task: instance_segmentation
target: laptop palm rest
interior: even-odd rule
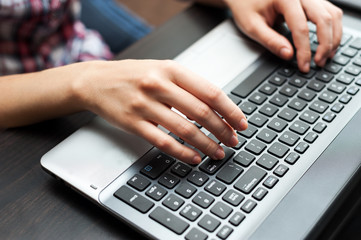
[[[260,226],[252,236],[251,239],[294,239],[295,236],[302,236],[302,239],[307,237],[313,227],[318,226],[315,220],[319,219],[323,219],[322,217],[330,207],[333,202],[340,194],[340,189],[344,189],[346,184],[351,181],[361,164],[361,130],[360,126],[361,118],[361,109],[356,114],[328,147],[311,167]]]

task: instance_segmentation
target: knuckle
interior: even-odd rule
[[[182,138],[186,139],[190,139],[195,133],[195,129],[196,127],[192,124],[188,122],[184,122],[186,123],[180,124],[180,125],[178,129],[179,129],[179,134]]]
[[[211,110],[207,105],[203,104],[199,104],[197,108],[196,107],[196,111],[198,115],[198,119],[202,122],[206,120],[207,120],[211,113]]]
[[[165,151],[169,150],[170,147],[172,147],[172,143],[171,139],[167,136],[165,136],[157,138],[156,142],[155,143],[155,144],[160,150]]]
[[[247,35],[254,36],[255,36],[257,32],[257,28],[256,24],[251,21],[248,22],[248,23],[243,26],[244,31],[247,33],[249,34]]]
[[[208,97],[209,101],[214,102],[215,102],[219,101],[222,95],[224,94],[223,91],[214,85],[213,86],[212,84],[208,86]]]
[[[129,100],[130,108],[136,112],[139,112],[145,109],[146,108],[147,102],[144,96],[140,95],[135,95]]]
[[[141,89],[147,92],[150,91],[157,91],[161,90],[163,85],[161,82],[160,78],[156,72],[154,71],[150,71],[144,77],[139,80],[139,83],[138,83]]]
[[[323,22],[327,25],[332,25],[332,21],[333,19],[332,15],[328,13],[325,13],[321,15],[321,18]]]
[[[177,64],[174,60],[170,60],[169,59],[161,61],[162,65],[162,68],[167,72],[172,71],[177,68]]]
[[[309,33],[309,29],[307,23],[303,23],[305,24],[299,24],[298,28],[298,32],[303,35],[308,35]]]

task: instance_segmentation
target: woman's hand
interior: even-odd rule
[[[150,60],[125,60],[121,61],[99,62],[82,63],[88,66],[81,71],[86,72],[86,78],[81,79],[75,87],[83,107],[101,116],[113,124],[129,132],[139,135],[164,152],[188,163],[197,164],[202,160],[197,152],[181,144],[158,128],[158,124],[172,132],[207,155],[215,159],[220,159],[224,157],[224,152],[222,148],[198,129],[193,123],[171,110],[172,107],[203,126],[211,132],[222,142],[228,146],[235,146],[238,142],[234,129],[243,130],[247,128],[246,119],[241,110],[218,88],[175,62],[168,60],[164,61]],[[217,113],[224,117],[224,121]]]
[[[324,66],[328,58],[333,57],[340,43],[342,35],[342,10],[336,7],[326,0],[224,0],[232,11],[236,23],[243,32],[251,38],[263,45],[276,55],[287,60],[291,59],[294,53],[291,43],[283,36],[275,31],[272,27],[279,18],[283,18],[286,22],[291,31],[297,55],[298,66],[301,71],[308,72],[310,68],[311,54],[309,39],[309,33],[307,23],[308,19],[317,26],[317,35],[319,43],[314,59],[317,65]]]

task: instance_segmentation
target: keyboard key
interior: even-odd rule
[[[318,136],[317,134],[313,132],[309,132],[305,137],[304,140],[309,143],[313,143],[318,137]]]
[[[248,199],[243,205],[241,208],[244,212],[249,213],[256,207],[257,203],[254,201],[250,199]]]
[[[239,107],[242,111],[245,114],[250,115],[257,109],[257,105],[254,104],[249,102],[244,102],[240,104]]]
[[[252,125],[248,125],[248,128],[246,130],[242,131],[237,131],[237,133],[238,133],[244,137],[249,138],[253,137],[255,133],[259,130],[257,128]]]
[[[327,89],[338,94],[342,93],[346,88],[347,87],[343,84],[336,82],[332,83],[328,86],[328,88]]]
[[[250,193],[259,183],[266,175],[267,174],[266,171],[265,171],[260,168],[255,166],[251,166],[240,178],[236,183],[234,186],[237,189],[246,194]]]
[[[177,234],[182,234],[189,226],[190,225],[178,217],[161,207],[157,206],[150,214],[149,217]]]
[[[218,237],[222,239],[224,239],[228,238],[228,237],[233,231],[233,230],[231,227],[227,226],[223,226],[219,231],[217,234]]]
[[[279,141],[289,146],[294,146],[296,143],[300,138],[299,136],[289,131],[285,131],[281,136],[279,139]]]
[[[277,159],[273,157],[268,154],[263,154],[257,161],[256,163],[260,166],[268,170],[271,170],[278,162],[278,160]]]
[[[189,231],[185,237],[186,240],[206,240],[208,237],[208,235],[202,232],[196,228],[192,228],[190,232]]]
[[[268,150],[268,152],[277,157],[280,158],[284,157],[289,150],[289,148],[282,144],[278,142],[276,142],[271,145],[271,146]]]
[[[263,199],[267,194],[268,192],[265,188],[261,187],[260,187],[253,193],[252,197],[259,201]]]
[[[289,108],[284,108],[277,116],[284,120],[289,121],[289,122],[294,120],[293,119],[297,116],[297,112],[296,112],[293,110]]]
[[[310,109],[321,114],[323,113],[327,110],[328,106],[326,103],[316,100],[317,101],[315,101],[310,105]]]
[[[237,164],[231,163],[227,163],[220,171],[216,176],[217,178],[218,179],[228,184],[231,184],[243,171],[243,169],[239,166]]]
[[[310,127],[309,125],[300,121],[296,121],[290,126],[290,130],[300,135],[303,135]]]
[[[114,194],[114,196],[134,208],[143,213],[145,213],[149,211],[154,205],[154,203],[146,198],[142,196],[133,190],[126,186],[121,186]]]
[[[156,179],[157,178],[167,169],[176,161],[174,159],[162,153],[160,153],[147,164],[140,172],[148,177],[152,179]]]
[[[282,164],[281,164],[278,166],[277,167],[274,172],[275,175],[279,177],[283,177],[287,172],[289,169],[288,167]]]
[[[286,162],[292,165],[297,162],[297,160],[301,157],[296,153],[292,152],[286,157],[285,162]]]
[[[287,79],[284,77],[279,75],[275,75],[269,79],[269,82],[277,86],[279,86],[283,85],[286,81]]]
[[[289,77],[293,75],[296,71],[296,70],[291,67],[281,67],[278,71],[278,73],[286,77]]]
[[[279,66],[272,61],[265,61],[265,62],[261,64],[260,69],[261,67],[262,71],[256,71],[251,74],[245,79],[234,89],[233,88],[232,94],[234,94],[240,97],[245,98],[257,87],[272,73]]]
[[[326,128],[328,126],[324,123],[320,122],[316,124],[313,128],[314,131],[318,133],[322,133]]]
[[[165,174],[160,178],[158,182],[162,185],[170,189],[171,189],[177,185],[180,180],[178,180],[180,179],[171,174],[167,173]]]
[[[271,175],[270,177],[269,175],[263,183],[263,185],[270,189],[272,189],[278,182],[279,181],[277,177],[276,179],[276,177]]]
[[[274,106],[269,104],[264,104],[266,105],[263,105],[259,111],[261,113],[269,117],[272,117],[278,110],[278,108]]]
[[[234,206],[238,206],[244,199],[245,197],[240,193],[232,189],[230,189],[223,197],[222,199],[230,204]]]
[[[216,180],[211,180],[204,189],[208,192],[216,196],[220,196],[224,191],[226,188],[226,186],[218,181]]]
[[[158,201],[164,197],[167,193],[167,191],[163,188],[157,184],[154,185],[150,188],[149,189],[146,193],[146,195],[157,201]]]
[[[278,135],[274,132],[270,130],[265,128],[266,129],[262,129],[262,131],[256,136],[257,138],[258,139],[266,143],[271,143],[277,136]]]
[[[352,41],[350,45],[350,47],[354,48],[358,50],[360,50],[361,48],[361,38],[358,37]]]
[[[242,137],[237,134],[238,142],[238,144],[232,148],[235,148],[233,149],[239,150],[247,141],[246,139]]]
[[[336,116],[337,115],[333,112],[327,112],[323,117],[322,119],[327,122],[332,122]]]
[[[354,80],[354,77],[350,75],[346,74],[340,74],[336,79],[337,81],[345,84],[348,85]]]
[[[301,77],[295,76],[291,78],[289,82],[289,84],[298,88],[300,88],[304,86],[307,82],[307,79]]]
[[[248,122],[256,126],[257,127],[261,127],[269,120],[266,117],[261,115],[261,114],[256,113],[254,114],[253,114],[251,118],[248,119]]]
[[[301,91],[298,95],[298,97],[306,101],[310,101],[314,99],[316,95],[316,93],[311,90],[307,89],[305,89]]]
[[[180,195],[184,197],[185,198],[189,198],[198,190],[195,187],[186,182],[184,182],[176,188],[175,192]]]
[[[312,80],[307,86],[307,88],[308,88],[314,91],[318,92],[322,90],[325,86],[325,84],[321,82],[316,80]]]
[[[243,213],[237,212],[235,213],[234,213],[232,217],[231,217],[229,221],[232,225],[236,226],[240,226],[238,225],[245,219],[245,215]]]
[[[344,106],[343,104],[339,103],[335,103],[331,109],[333,112],[339,113],[343,110]]]
[[[341,54],[346,56],[352,58],[357,55],[358,52],[357,49],[352,48],[348,47],[346,48],[344,48],[341,52]]]
[[[259,105],[263,104],[267,99],[267,98],[264,94],[257,92],[254,93],[250,96],[248,100],[251,102],[256,104]]]
[[[147,179],[143,177],[138,174],[136,174],[126,183],[129,185],[140,191],[142,191],[150,185],[150,181]]]
[[[344,103],[342,104],[346,104],[349,103],[352,98],[352,96],[347,94],[345,94],[340,97],[339,102]]]
[[[354,76],[358,76],[360,74],[361,70],[361,68],[358,68],[360,67],[349,65],[351,66],[347,66],[345,69],[345,72]]]
[[[204,192],[199,192],[192,200],[194,203],[203,208],[207,208],[214,202],[214,198],[208,194],[207,194]]]
[[[341,55],[335,55],[337,56],[333,57],[332,61],[343,66],[347,65],[349,63],[350,59],[351,58]]]
[[[255,159],[255,157],[251,154],[247,152],[243,151],[240,152],[235,156],[234,161],[235,162],[245,167],[248,167]]]
[[[219,225],[220,225],[220,221],[219,221],[213,217],[208,214],[207,214],[199,221],[198,225],[206,230],[210,232],[214,232]]]
[[[309,148],[309,145],[308,144],[304,142],[301,142],[296,146],[295,151],[302,154]]]
[[[191,167],[181,162],[178,162],[172,167],[171,172],[173,173],[180,177],[184,177],[188,175],[191,171]]]
[[[253,139],[245,146],[245,149],[254,154],[257,155],[261,154],[266,147],[267,146],[263,143],[257,140]]]
[[[347,90],[348,95],[349,94],[352,95],[356,95],[358,93],[359,89],[358,87],[352,86]]]
[[[184,203],[184,200],[183,200],[177,196],[173,194],[170,194],[169,196],[165,198],[165,200],[161,203],[165,206],[174,211],[178,210]]]
[[[333,74],[337,74],[338,73],[342,70],[342,66],[338,65],[340,64],[336,64],[334,63],[330,62],[326,64],[324,68],[327,71]]]
[[[283,87],[279,92],[283,95],[288,96],[286,97],[291,97],[295,95],[297,92],[298,91],[297,88],[293,87],[289,85],[287,85]]]
[[[268,95],[272,95],[277,89],[276,87],[267,83],[265,84],[258,90],[264,94]]]
[[[202,211],[198,208],[191,204],[188,204],[180,211],[180,215],[191,221],[195,221],[202,213]]]
[[[234,210],[223,202],[217,202],[210,210],[210,212],[214,214],[220,218],[223,219],[227,218],[231,213]]]
[[[287,126],[287,122],[286,122],[283,120],[276,118],[272,119],[271,121],[267,126],[271,129],[277,132],[282,132]]]
[[[235,153],[235,151],[230,148],[224,147],[223,148],[225,153],[225,157],[223,159],[219,160],[214,160],[210,158],[208,158],[205,160],[203,162],[199,167],[199,169],[211,175],[215,174]]]
[[[292,100],[288,105],[288,107],[289,107],[297,111],[301,111],[307,106],[307,102],[306,102],[300,99],[296,98]]]
[[[333,103],[336,99],[338,97],[337,94],[331,92],[326,90],[327,91],[322,92],[320,96],[319,95],[319,99],[328,103]]]
[[[333,79],[334,75],[330,73],[325,71],[323,71],[319,72],[316,76],[316,79],[321,81],[327,83],[331,81]]]
[[[288,100],[289,99],[285,96],[279,95],[281,94],[277,94],[275,95],[271,98],[269,102],[279,107],[281,107],[285,105]]]
[[[208,181],[209,177],[205,174],[201,172],[197,171],[195,171],[189,175],[188,180],[189,181],[197,186],[202,186]]]
[[[305,110],[307,111],[304,111],[300,117],[300,119],[310,124],[312,124],[316,122],[319,118],[319,115],[313,111]]]

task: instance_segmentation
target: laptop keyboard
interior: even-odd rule
[[[361,78],[357,78],[361,72],[361,38],[355,38],[345,32],[337,55],[321,70],[312,62],[310,73],[302,73],[297,70],[295,61],[276,65],[272,62],[266,61],[253,73],[232,90],[228,97],[243,110],[248,119],[249,127],[245,131],[237,132],[239,144],[233,148],[222,146],[225,151],[225,158],[221,160],[212,160],[201,153],[203,160],[198,166],[191,166],[181,162],[159,151],[149,159],[140,170],[115,192],[114,196],[142,213],[151,221],[155,221],[177,234],[180,239],[204,239],[215,237],[226,239],[231,235],[235,228],[239,227],[258,205],[267,200],[267,195],[297,163],[300,158],[312,145],[334,119],[338,117],[344,108],[360,90]],[[315,52],[318,44],[315,32],[310,31],[311,49]],[[171,134],[175,138],[184,145],[183,140]],[[212,139],[220,143],[213,135],[209,134]]]

